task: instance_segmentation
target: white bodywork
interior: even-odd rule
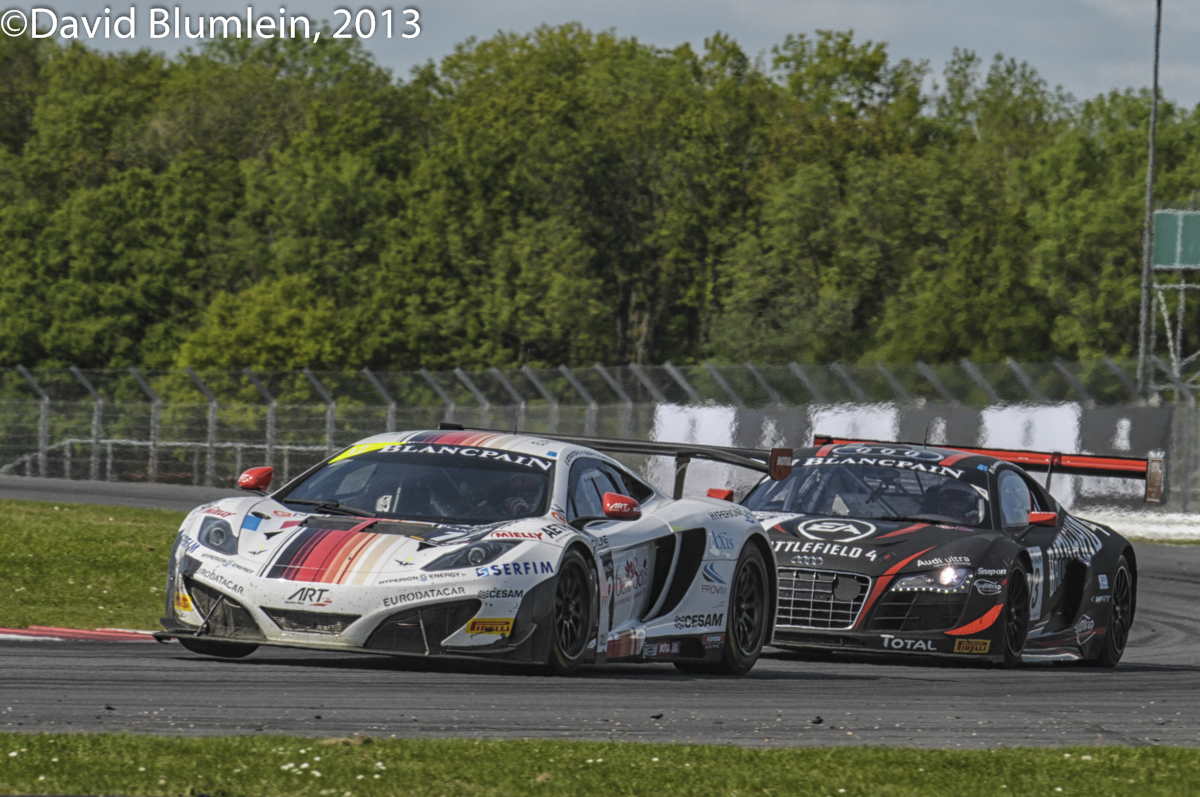
[[[555,579],[565,550],[580,545],[596,568],[599,604],[593,660],[657,657],[661,646],[645,644],[661,638],[699,637],[708,649],[726,629],[730,587],[740,550],[756,535],[770,551],[765,530],[751,513],[736,504],[708,498],[672,499],[656,491],[642,505],[639,520],[599,520],[578,531],[566,523],[571,464],[581,457],[597,459],[630,473],[623,465],[592,449],[532,436],[457,432],[412,432],[373,436],[331,458],[330,462],[383,446],[457,448],[461,456],[528,456],[554,462],[550,509],[544,516],[478,526],[433,526],[423,523],[300,513],[266,496],[227,498],[192,510],[180,527],[168,589],[177,630],[199,629],[205,621],[194,598],[186,592],[181,574],[228,597],[248,611],[269,644],[322,649],[360,649],[387,618],[405,609],[476,598],[482,603],[473,620],[439,641],[441,653],[464,653],[503,646],[525,596],[540,583]],[[652,591],[657,540],[694,528],[707,530],[703,560],[678,604],[658,617],[669,590]],[[483,539],[520,540],[520,544],[483,566],[444,571],[422,570],[433,560]],[[286,631],[265,610],[271,609],[358,617],[338,633]],[[203,519],[214,515],[227,521],[238,539],[236,555],[215,551],[196,540]],[[306,523],[328,521],[356,526],[320,534]],[[666,582],[670,586],[684,545],[675,544]],[[311,549],[296,553],[305,534]],[[467,442],[428,442],[437,437]],[[660,650],[672,653],[669,641]]]

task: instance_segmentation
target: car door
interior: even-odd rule
[[[650,585],[655,563],[655,539],[671,533],[667,524],[653,515],[644,515],[639,520],[627,521],[604,520],[590,522],[585,525],[586,532],[597,538],[603,566],[605,587],[602,591],[602,604],[607,610],[608,630],[616,630],[635,622],[649,606]],[[569,480],[566,512],[568,522],[591,517],[603,517],[603,493],[608,492],[629,495],[631,486],[636,489],[637,482],[612,465],[596,458],[583,457],[572,464]],[[642,485],[643,498],[649,489]]]
[[[1052,584],[1049,576],[1047,551],[1057,534],[1057,527],[1032,525],[1029,520],[1030,513],[1036,511],[1056,511],[1057,507],[1041,487],[1031,482],[1026,475],[1012,468],[1004,467],[997,472],[998,511],[1000,524],[1003,530],[1011,534],[1027,548],[1031,560],[1030,587],[1030,623],[1036,626],[1048,617],[1047,603],[1052,594]]]

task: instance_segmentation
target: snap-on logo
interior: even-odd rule
[[[864,521],[848,519],[822,519],[805,521],[796,528],[803,536],[816,540],[838,542],[851,542],[871,536],[876,532],[877,528],[872,524]]]

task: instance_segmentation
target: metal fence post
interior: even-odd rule
[[[585,417],[585,428],[584,435],[589,436],[595,436],[598,410],[598,405],[595,399],[571,370],[564,364],[560,364],[558,370],[572,387],[583,398],[587,405]]]
[[[1183,444],[1184,474],[1182,480],[1182,504],[1181,509],[1184,513],[1188,512],[1194,465],[1193,459],[1194,455],[1195,398],[1191,389],[1176,376],[1167,364],[1156,355],[1151,355],[1150,361],[1161,370],[1177,394],[1177,401],[1180,396],[1185,400]]]
[[[816,403],[821,404],[826,404],[830,403],[826,395],[817,384],[805,371],[797,362],[791,362],[788,366],[791,372],[805,387],[809,391]]]
[[[480,404],[480,426],[487,427],[489,423],[489,417],[490,403],[484,394],[479,389],[460,366],[454,369],[454,374],[459,381],[468,389]]]
[[[729,383],[715,366],[710,362],[706,362],[703,366],[716,383],[725,391],[734,403],[734,405],[740,408],[745,406],[743,401]]]
[[[744,366],[747,370],[755,379],[767,394],[772,404],[779,406],[783,405],[782,397],[767,381],[765,377],[761,372],[751,361],[747,361]]]
[[[215,480],[215,456],[218,413],[218,402],[216,397],[191,367],[185,367],[185,371],[191,378],[208,401],[207,455],[206,460],[204,486],[212,487]]]
[[[987,396],[992,405],[998,405],[1003,403],[1000,396],[985,378],[982,373],[974,363],[967,358],[963,358],[960,362],[960,366],[968,375],[984,392]]]
[[[449,394],[436,380],[431,372],[425,368],[421,368],[419,372],[441,400],[445,406],[445,411],[444,420],[450,422],[454,421],[456,405]]]
[[[961,403],[958,399],[939,378],[930,366],[919,360],[915,364],[918,371],[934,388],[947,403],[957,406]]]
[[[147,480],[152,483],[157,481],[159,462],[159,455],[158,448],[161,402],[160,398],[148,382],[135,367],[130,366],[129,370],[136,380],[141,388],[151,400],[151,411],[149,449],[148,472]]]
[[[559,419],[559,404],[557,400],[537,377],[529,366],[525,365],[522,370],[523,374],[535,388],[538,392],[550,405],[550,413],[549,432],[553,434],[557,432]]]
[[[633,403],[632,399],[622,388],[619,383],[600,363],[595,363],[594,368],[610,388],[617,396],[622,406],[621,432],[620,436],[625,437],[629,436],[630,428],[632,423]]]
[[[631,372],[646,389],[651,395],[655,402],[662,404],[670,403],[660,389],[656,386],[642,367],[635,363],[631,362],[628,366]]]
[[[92,446],[91,457],[90,480],[99,480],[100,435],[101,429],[103,400],[101,396],[84,374],[76,366],[72,365],[68,369],[77,378],[93,398]]]
[[[335,416],[336,408],[336,402],[312,370],[306,367],[303,372],[325,403],[326,410],[325,439],[326,456],[331,455],[334,451]]]
[[[48,474],[48,462],[49,414],[50,400],[49,396],[36,381],[31,373],[23,365],[19,365],[15,368],[21,376],[25,378],[39,399],[38,459],[39,471],[39,476],[45,478]]]
[[[876,366],[877,368],[887,381],[892,389],[897,399],[901,402],[907,404],[914,404],[913,398],[904,386],[893,373],[881,363]]]
[[[848,387],[856,400],[861,403],[870,403],[870,397],[845,369],[840,363],[832,363],[829,367]]]
[[[1006,361],[1008,365],[1022,385],[1038,403],[1047,404],[1052,403],[1048,396],[1044,393],[1033,379],[1013,358],[1009,357]]]
[[[276,444],[276,426],[277,400],[250,368],[245,368],[243,373],[267,403],[266,434],[265,433],[266,443],[265,466],[274,467],[274,456]]]
[[[361,372],[383,399],[386,403],[387,407],[386,422],[386,432],[390,433],[395,431],[395,416],[397,404],[380,380],[374,374],[369,368],[363,367]]]
[[[517,410],[517,415],[515,429],[520,429],[526,425],[526,402],[524,398],[498,368],[493,366],[488,370],[492,375],[502,386],[516,404]]]

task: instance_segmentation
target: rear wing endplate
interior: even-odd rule
[[[1026,450],[967,447],[940,444],[934,447],[991,457],[1018,465],[1027,471],[1047,473],[1047,489],[1054,474],[1134,479],[1146,481],[1145,501],[1155,503],[1162,502],[1165,478],[1165,465],[1163,457],[1134,458],[1030,451]],[[924,444],[837,438],[826,435],[814,435],[814,446],[854,444],[867,444],[889,446],[920,445]]]

